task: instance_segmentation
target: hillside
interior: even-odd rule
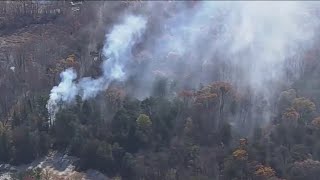
[[[281,180],[317,180],[320,174],[320,105],[319,20],[320,4],[316,2],[272,2],[146,1],[2,1],[0,8],[0,179],[47,180],[66,179],[161,180]]]

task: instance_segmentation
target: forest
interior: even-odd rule
[[[6,179],[37,180],[63,180],[98,179],[98,177],[61,175],[55,170],[50,173],[48,168],[22,168],[54,153],[76,158],[72,163],[72,172],[82,173],[92,169],[104,175],[101,179],[120,180],[318,180],[320,173],[320,65],[320,41],[319,37],[320,7],[318,2],[294,1],[290,2],[262,1],[233,2],[199,1],[33,1],[0,1],[0,180],[4,174],[11,175]],[[12,167],[9,171],[5,166]]]

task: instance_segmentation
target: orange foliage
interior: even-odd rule
[[[65,69],[72,67],[76,69],[78,69],[80,66],[78,62],[76,60],[76,56],[73,54],[69,55],[66,59],[57,60],[59,61],[54,65],[56,66],[48,68],[48,73],[50,74],[54,74],[59,73]]]
[[[226,82],[217,82],[213,84],[212,87],[215,91],[221,91],[222,93],[226,93],[230,91],[231,89],[231,84],[230,84]]]
[[[178,93],[178,96],[184,98],[190,98],[194,96],[194,93],[191,91],[186,90],[182,90],[182,91]]]
[[[271,167],[260,165],[258,165],[258,167],[254,174],[257,176],[264,177],[271,177],[275,176],[275,172]]]
[[[196,101],[194,102],[199,103],[203,103],[205,102],[214,100],[217,96],[217,94],[213,93],[209,93],[205,94],[201,94],[196,97]]]
[[[230,84],[225,82],[217,82],[215,83],[207,86],[196,92],[198,93],[195,94],[196,100],[195,98],[195,103],[202,103],[209,102],[214,100],[219,96],[227,93],[232,89]]]
[[[283,113],[282,118],[284,120],[289,120],[295,122],[297,121],[299,117],[299,113],[293,108],[287,108],[287,110]]]
[[[66,63],[67,64],[72,65],[76,63],[76,59],[75,61],[76,57],[74,54],[72,54],[68,56],[65,61]]]
[[[195,94],[196,98],[195,102],[198,103],[202,103],[207,101],[214,100],[218,95],[213,91],[211,86],[208,86],[204,87],[204,88],[200,90]]]
[[[111,103],[117,107],[120,106],[120,105],[122,101],[126,95],[125,91],[119,88],[109,88],[106,93],[107,98]]]
[[[235,150],[232,154],[233,157],[238,160],[247,160],[248,158],[248,154],[246,150],[242,149],[239,149]]]
[[[107,96],[109,97],[113,97],[124,98],[125,94],[125,91],[123,89],[117,88],[111,88],[107,90]]]

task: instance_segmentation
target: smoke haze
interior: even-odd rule
[[[61,84],[52,88],[47,107],[50,115],[53,119],[59,108],[59,103],[66,104],[71,103],[78,94],[84,99],[93,98],[100,92],[107,89],[111,81],[125,81],[131,76],[136,76],[137,80],[135,86],[131,91],[132,95],[141,98],[147,97],[151,94],[152,85],[159,74],[173,81],[178,81],[178,88],[196,88],[201,83],[205,84],[220,80],[229,82],[242,91],[247,88],[253,89],[254,94],[262,94],[269,104],[266,108],[270,108],[271,104],[270,99],[281,83],[290,83],[285,76],[285,63],[299,63],[299,57],[311,44],[317,24],[311,13],[310,8],[313,4],[306,2],[274,2],[270,1],[244,2],[229,2],[199,1],[190,5],[190,2],[143,2],[140,7],[124,10],[124,22],[113,27],[111,32],[107,34],[103,51],[104,60],[102,64],[103,75],[96,79],[89,77],[82,78],[75,82],[77,76],[74,70],[68,69],[61,74]],[[147,52],[151,55],[147,57],[136,56],[131,53],[136,43],[142,44],[138,53]],[[130,66],[134,60],[140,61],[144,61],[138,65]],[[298,73],[298,69],[289,69]],[[263,116],[268,119],[269,115]]]

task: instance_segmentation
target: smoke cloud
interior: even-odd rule
[[[134,44],[140,40],[144,31],[145,32],[147,20],[139,16],[128,15],[124,20],[122,24],[114,26],[110,34],[106,34],[106,40],[103,51],[104,60],[102,66],[103,75],[96,79],[89,77],[84,77],[76,81],[78,75],[71,67],[60,74],[61,80],[60,84],[52,88],[47,106],[50,118],[53,122],[56,114],[63,105],[72,103],[75,99],[77,95],[81,96],[83,100],[95,97],[100,92],[107,89],[110,83],[115,80],[120,81],[124,81],[126,77],[125,67],[131,56],[131,50]]]
[[[217,63],[221,59],[232,67],[246,72],[241,72],[252,86],[264,88],[264,79],[275,79],[281,76],[284,61],[302,52],[311,39],[314,33],[314,28],[316,24],[304,2],[273,2],[269,1],[265,2],[261,1],[257,2],[222,2],[204,1],[199,3],[193,8],[189,9],[183,6],[178,7],[182,9],[174,16],[163,22],[167,28],[159,39],[150,51],[155,55],[157,59],[173,52],[181,56],[181,60],[186,62],[188,68],[201,66],[201,68]],[[222,76],[224,72],[220,72],[221,80],[236,80],[238,76],[232,74]],[[168,65],[172,64],[173,59],[166,59],[168,62],[161,71],[169,70],[176,71],[176,67],[167,70]],[[195,77],[207,77],[201,75],[201,70]],[[162,68],[158,64],[154,64],[153,68]],[[199,79],[198,84],[202,81],[206,81],[206,79]]]
[[[266,1],[226,2],[204,1],[196,1],[190,6],[190,2],[143,2],[141,6],[134,9],[137,14],[143,14],[143,16],[127,16],[122,24],[114,26],[111,32],[106,35],[106,40],[103,50],[104,61],[102,65],[103,75],[96,79],[86,77],[76,81],[77,74],[72,70],[67,70],[61,74],[61,83],[52,89],[47,107],[52,119],[59,109],[59,103],[67,104],[73,101],[76,95],[80,95],[84,99],[95,97],[100,92],[106,89],[112,80],[125,81],[134,72],[137,79],[135,88],[131,91],[133,95],[143,98],[149,96],[155,77],[161,74],[169,79],[178,81],[179,88],[197,88],[200,83],[206,84],[215,81],[228,81],[241,91],[249,87],[255,95],[261,94],[268,103],[264,112],[268,112],[271,105],[270,100],[279,87],[279,83],[290,83],[285,76],[286,63],[300,63],[300,57],[309,47],[312,43],[318,19],[312,14],[310,9],[315,3],[301,1],[287,2]],[[142,35],[146,30],[142,51],[146,51],[151,56],[145,58],[147,62],[133,67],[129,65],[130,59],[145,59],[131,54],[133,47],[137,41],[141,40]],[[298,69],[289,69],[299,75]],[[265,114],[264,116],[267,120],[271,115]]]
[[[299,75],[299,68],[300,58],[311,45],[318,23],[318,18],[313,15],[311,9],[316,3],[304,2],[282,2],[264,1],[228,2],[198,1],[191,7],[182,2],[171,3],[163,2],[169,8],[158,9],[159,4],[150,2],[148,7],[151,15],[161,20],[156,23],[163,25],[160,35],[156,35],[158,39],[149,41],[146,48],[152,56],[149,61],[147,70],[143,69],[140,79],[140,87],[136,94],[148,96],[147,88],[152,89],[148,84],[153,84],[154,78],[150,78],[151,75],[164,74],[167,78],[176,80],[181,88],[197,88],[200,83],[207,84],[216,81],[223,81],[230,82],[239,91],[245,91],[249,88],[252,92],[252,103],[263,100],[267,103],[263,108],[263,118],[270,119],[270,111],[274,103],[273,99],[281,88],[290,85],[292,79],[297,77],[286,77],[287,68],[297,76]]]

